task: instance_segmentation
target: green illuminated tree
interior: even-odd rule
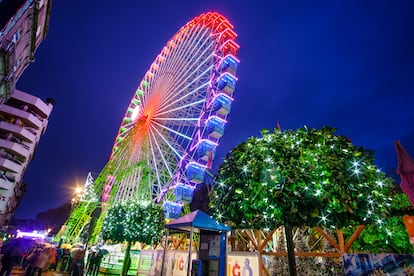
[[[281,131],[277,129],[273,132],[264,129],[260,138],[253,137],[231,150],[218,171],[215,189],[212,195],[211,202],[214,207],[216,218],[237,228],[252,229],[274,229],[281,225],[285,226],[288,244],[289,267],[292,275],[296,273],[291,232],[291,226],[323,226],[341,230],[344,226],[366,224],[374,222],[379,226],[383,224],[392,201],[390,190],[393,186],[393,181],[377,168],[373,163],[374,159],[373,152],[353,145],[348,138],[334,134],[335,130],[331,128],[311,129],[305,127],[297,130]]]
[[[154,204],[153,202],[134,201],[130,200],[120,204],[113,205],[108,211],[102,227],[102,236],[104,240],[110,240],[113,242],[127,242],[127,249],[125,254],[124,263],[122,271],[123,275],[126,275],[129,268],[131,242],[140,242],[146,244],[156,244],[160,242],[164,232],[165,218],[162,206]]]
[[[390,216],[385,219],[383,224],[379,225],[375,223],[367,225],[366,227],[357,240],[352,245],[351,250],[355,252],[385,253],[406,254],[414,254],[414,249],[410,242],[409,238],[403,219],[403,215],[414,215],[414,210],[406,194],[402,193],[398,193],[393,196],[393,201],[389,209]],[[348,227],[343,229],[344,235],[349,236],[351,235],[354,229]]]

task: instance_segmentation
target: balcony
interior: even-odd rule
[[[14,183],[8,180],[4,177],[5,178],[0,177],[0,190],[13,190],[14,188]]]
[[[34,143],[32,142],[36,141],[36,136],[32,133],[26,129],[19,126],[15,125],[2,121],[0,123],[0,131],[5,131],[11,133],[20,139],[24,140],[25,142],[29,142]]]
[[[0,168],[1,170],[8,171],[16,173],[20,172],[21,168],[22,170],[22,165],[21,165],[3,157],[0,157]]]
[[[16,108],[8,106],[5,104],[3,105],[2,105],[0,109],[0,113],[7,115],[16,117],[20,119],[28,126],[36,129],[37,130],[43,127],[43,122],[38,118],[34,115],[32,114]]]
[[[52,110],[52,106],[47,104],[37,97],[34,96],[21,91],[16,89],[13,93],[12,98],[16,99],[29,105],[34,112],[38,113],[40,117],[46,118],[49,116]]]
[[[31,155],[32,151],[31,149],[30,151],[30,147],[25,146],[21,144],[14,142],[8,140],[0,139],[0,148],[3,148],[5,151],[10,153],[14,155],[18,155],[26,159]]]

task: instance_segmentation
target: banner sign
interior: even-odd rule
[[[260,276],[259,263],[259,254],[250,252],[228,252],[227,259],[227,276]]]
[[[161,271],[162,263],[163,250],[141,250],[140,255],[137,273],[138,276],[144,275],[153,276],[160,275]]]
[[[172,260],[172,275],[175,276],[187,276],[188,261],[188,257],[189,255],[188,251],[175,251]],[[192,252],[191,260],[197,259],[197,254],[196,252]],[[169,275],[171,274],[166,274]]]
[[[413,275],[414,271],[414,255],[402,254],[343,254],[342,259],[343,259],[344,269],[345,276],[349,276],[370,275],[375,272],[376,273],[384,273],[380,275],[384,275],[396,276],[403,275]]]

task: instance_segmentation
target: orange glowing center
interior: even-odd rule
[[[135,126],[137,130],[136,135],[136,139],[138,140],[142,140],[148,133],[148,131],[151,120],[153,120],[156,113],[160,106],[161,98],[161,97],[159,93],[154,93],[148,101],[145,107],[142,112],[139,116],[136,121]]]

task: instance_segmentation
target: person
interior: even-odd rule
[[[58,268],[58,266],[63,256],[63,249],[61,247],[57,247],[56,250],[56,262],[54,264],[53,268],[55,271],[59,271],[57,270],[61,268]]]
[[[81,248],[76,248],[76,250],[72,250],[71,255],[72,260],[71,262],[70,275],[73,276],[83,276],[84,264],[85,249]]]
[[[94,249],[90,249],[87,256],[87,261],[86,265],[87,275],[89,275],[91,273],[93,269],[94,259],[96,255],[96,251]]]
[[[1,260],[2,267],[0,271],[0,276],[9,276],[11,273],[18,260],[18,257],[20,256],[16,256],[8,252],[4,254]]]
[[[45,261],[44,252],[43,254],[44,248],[40,245],[36,247],[30,252],[29,253],[27,257],[27,266],[25,270],[25,276],[34,276],[37,271],[39,276],[40,274],[41,276],[41,270],[39,269],[39,265],[43,262]]]
[[[92,276],[99,275],[99,269],[104,255],[101,249],[95,254],[92,272]]]
[[[97,255],[97,252],[93,250],[89,250],[91,251],[88,254],[87,263],[86,268],[87,266],[87,275],[92,275],[92,273],[95,267],[95,259]]]
[[[64,249],[63,251],[63,255],[61,259],[62,259],[61,262],[60,271],[67,272],[70,270],[71,258],[70,252],[69,249]]]

